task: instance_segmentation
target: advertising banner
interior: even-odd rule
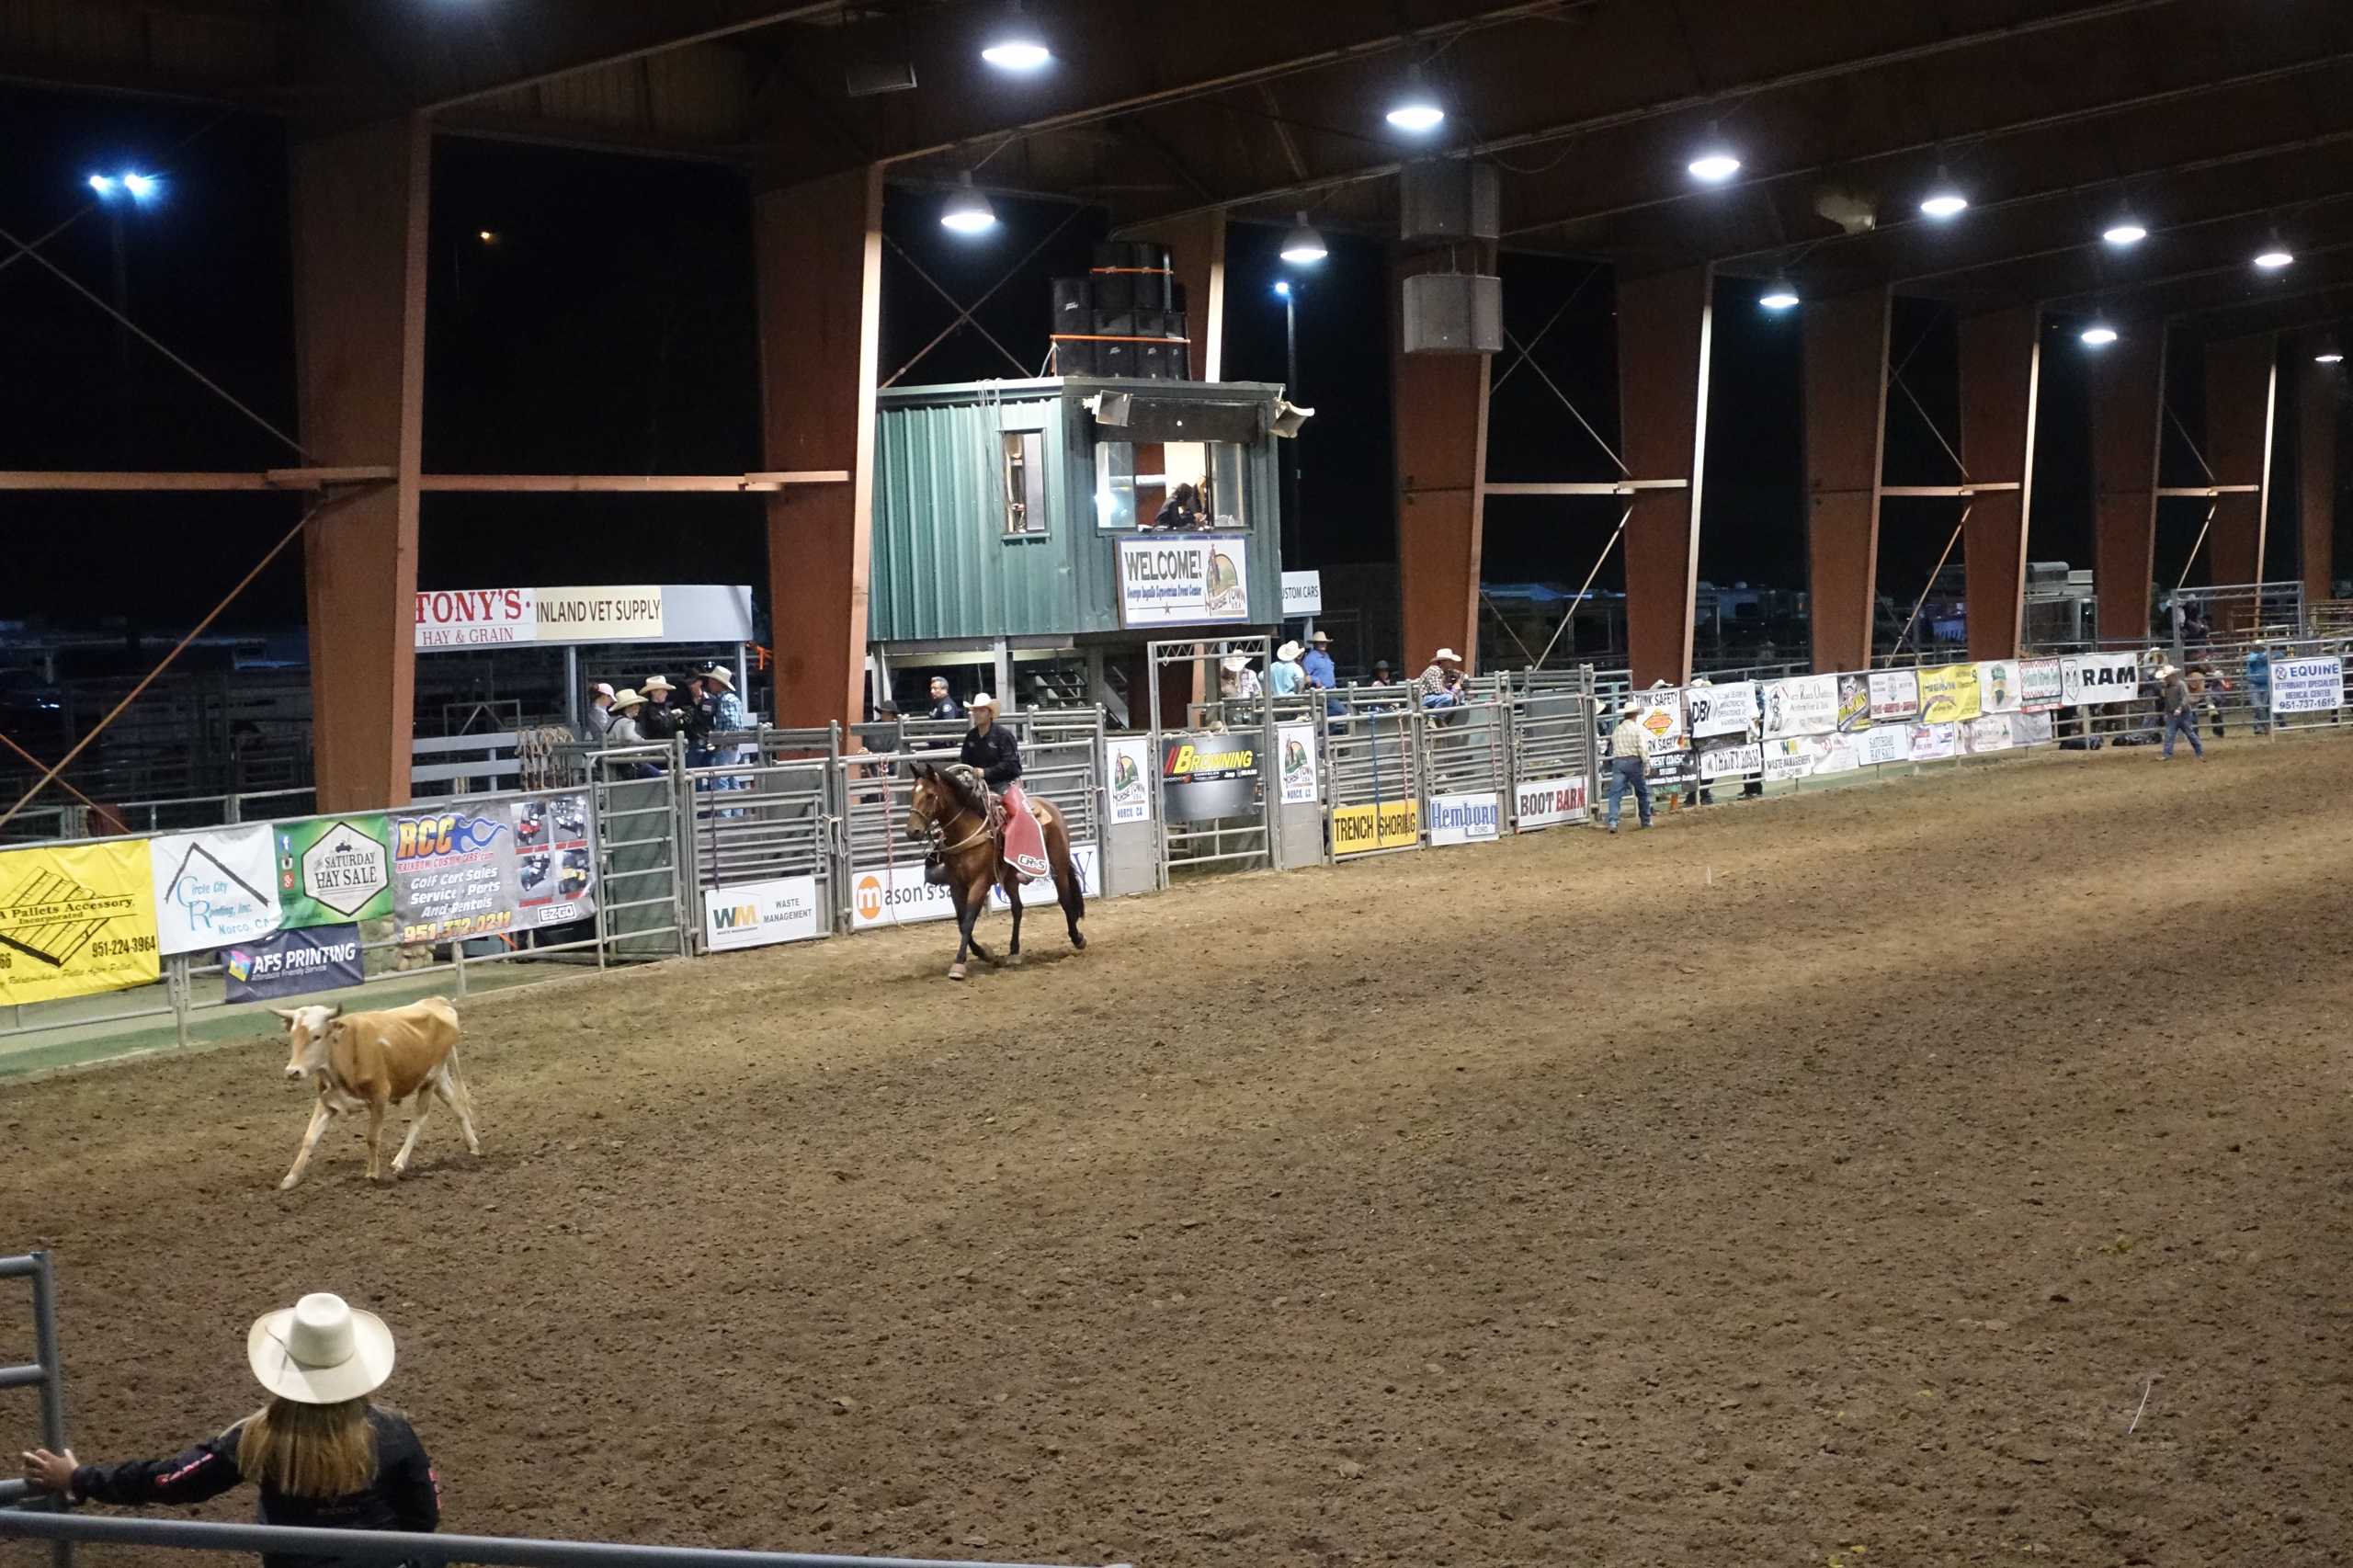
[[[1211,733],[1169,734],[1163,737],[1162,788],[1165,812],[1170,823],[1192,823],[1252,813],[1255,806],[1259,763],[1256,735]]]
[[[892,866],[880,866],[850,873],[852,928],[862,929],[951,918],[955,911],[948,888],[926,882],[922,864],[920,858]],[[1100,894],[1100,857],[1097,845],[1087,843],[1072,846],[1072,859],[1085,892],[1091,897]],[[1059,892],[1050,878],[1022,883],[1019,892],[1025,909],[1055,903]],[[990,908],[1001,914],[1010,908],[1001,889],[991,887]]]
[[[256,941],[233,945],[221,951],[225,999],[231,1003],[267,1001],[302,994],[359,985],[365,978],[360,933],[357,925],[345,924],[272,933]]]
[[[1278,725],[1277,739],[1279,758],[1280,799],[1284,804],[1313,803],[1321,798],[1316,747],[1316,725],[1309,723]]]
[[[268,824],[156,837],[150,844],[152,883],[160,953],[167,955],[210,949],[258,938],[278,928],[280,914]]]
[[[1837,676],[1837,703],[1836,730],[1842,733],[1854,733],[1869,728],[1872,722],[1871,705],[1869,678],[1863,674],[1845,674]]]
[[[1743,681],[1721,685],[1693,686],[1685,689],[1688,733],[1698,739],[1729,735],[1745,737],[1759,719],[1759,699],[1756,683]]]
[[[2111,704],[2134,700],[2140,694],[2140,676],[2137,656],[2130,653],[2070,655],[2061,660],[2061,703],[2067,706]]]
[[[1694,749],[1698,778],[1705,783],[1729,778],[1745,778],[1760,774],[1763,767],[1763,752],[1760,743],[1728,737],[1711,744],[1703,743]]]
[[[1589,809],[1586,779],[1581,777],[1523,781],[1515,788],[1515,821],[1518,831],[1525,832],[1558,824],[1586,820]]]
[[[2054,733],[2053,715],[2047,711],[2017,713],[2009,716],[2015,746],[2026,746],[2051,743]]]
[[[2021,660],[2018,668],[2019,699],[2021,710],[2033,710],[2052,707],[2062,703],[2063,688],[2062,661],[2054,657]]]
[[[1863,766],[1875,766],[1907,761],[1911,755],[1911,725],[1907,722],[1877,726],[1857,737],[1859,758]]]
[[[1122,626],[1141,627],[1249,621],[1245,535],[1194,536],[1154,532],[1117,540]]]
[[[1977,719],[1984,711],[1978,666],[1971,663],[1935,667],[1923,667],[1916,672],[1920,721],[1928,724],[1948,724]]]
[[[1431,801],[1429,840],[1433,846],[1452,846],[1496,840],[1500,832],[1500,796],[1494,791],[1436,796]]]
[[[506,587],[418,592],[415,597],[414,647],[421,652],[519,644],[552,645],[638,642],[746,642],[754,636],[749,586],[713,585]]]
[[[1119,824],[1152,821],[1152,795],[1150,779],[1151,744],[1148,737],[1123,737],[1108,739],[1105,744],[1105,776],[1108,783],[1110,821]]]
[[[1968,721],[1961,725],[1969,755],[1975,756],[2010,749],[2015,743],[2009,714],[1993,714]]]
[[[1859,734],[1817,737],[1811,743],[1814,751],[1813,773],[1817,776],[1856,771],[1865,764],[1866,737],[1869,732]]]
[[[275,824],[276,871],[282,926],[288,929],[387,918],[392,914],[390,833],[387,816],[380,812],[340,817],[323,817]]]
[[[2275,715],[2334,711],[2343,705],[2344,687],[2342,655],[2323,657],[2275,658],[2270,665],[2270,712]]]
[[[2022,665],[2018,661],[1981,661],[1977,666],[1983,712],[1988,714],[2018,711],[2023,702]]]
[[[825,923],[820,909],[816,879],[813,876],[799,876],[703,890],[706,948],[711,951],[730,951],[817,937],[825,934]]]
[[[1918,723],[1910,728],[1910,760],[1916,762],[1938,760],[1956,756],[1958,749],[1958,725],[1951,723]]]
[[[1815,743],[1808,737],[1786,737],[1761,743],[1763,778],[1768,782],[1787,781],[1805,778],[1813,771],[1817,759]]]
[[[1332,852],[1336,858],[1384,849],[1410,847],[1418,845],[1420,822],[1418,801],[1409,799],[1333,808],[1331,813]]]
[[[511,801],[517,925],[539,928],[588,919],[596,915],[596,860],[585,796],[556,795]]]
[[[1916,717],[1919,710],[1919,692],[1915,672],[1908,670],[1872,671],[1868,677],[1871,719],[1874,724],[1907,722]]]
[[[1281,574],[1284,619],[1304,619],[1321,615],[1324,607],[1320,570],[1287,571]]]
[[[111,843],[0,852],[0,1005],[12,1005],[94,994],[153,983],[159,975],[158,934],[149,840],[131,840]]]
[[[1838,705],[1837,676],[1825,675],[1788,678],[1765,684],[1762,738],[1770,739],[1833,733],[1837,727]]]
[[[513,824],[495,816],[454,811],[396,815],[393,819],[393,904],[403,943],[460,940],[504,932],[512,925],[519,902]]]
[[[1654,767],[1660,759],[1688,749],[1682,690],[1676,688],[1655,688],[1631,694],[1639,710],[1635,717],[1645,734],[1645,754]]]

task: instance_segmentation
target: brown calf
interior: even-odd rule
[[[381,1128],[387,1107],[414,1096],[408,1134],[390,1167],[394,1177],[405,1171],[435,1096],[449,1104],[458,1118],[470,1152],[479,1155],[471,1096],[461,1077],[456,1050],[460,1031],[454,1007],[447,998],[430,997],[397,1009],[346,1014],[338,1007],[313,1006],[290,1010],[272,1009],[288,1024],[292,1051],[284,1071],[289,1080],[315,1077],[318,1098],[295,1162],[279,1185],[285,1191],[301,1181],[314,1148],[330,1119],[363,1108],[369,1113],[369,1179],[381,1179]]]

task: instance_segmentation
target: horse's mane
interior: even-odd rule
[[[988,793],[983,780],[978,770],[968,765],[957,763],[938,770],[940,777],[959,801],[971,811],[985,816],[988,810]]]

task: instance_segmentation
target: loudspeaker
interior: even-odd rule
[[[1099,312],[1133,310],[1137,302],[1137,276],[1131,272],[1097,272],[1090,277],[1096,309]]]
[[[1175,289],[1173,274],[1164,271],[1152,270],[1131,275],[1137,307],[1142,310],[1165,311],[1173,308]]]
[[[1057,278],[1051,282],[1052,315],[1055,331],[1082,331],[1095,307],[1092,278]]]
[[[1097,374],[1098,357],[1097,350],[1103,346],[1090,342],[1059,341],[1055,345],[1055,370],[1058,375],[1086,377]]]
[[[1458,159],[1426,159],[1404,164],[1400,176],[1401,237],[1404,239],[1495,239],[1500,234],[1498,178],[1494,166]]]
[[[1170,374],[1168,351],[1171,346],[1160,341],[1143,342],[1136,346],[1138,367],[1135,373],[1146,379],[1154,380],[1169,379]]]
[[[1407,353],[1495,353],[1503,351],[1501,278],[1495,276],[1434,272],[1407,278],[1404,286],[1403,344]]]
[[[1167,312],[1156,309],[1139,309],[1134,314],[1134,335],[1146,338],[1161,338],[1165,335]]]
[[[1099,308],[1092,313],[1093,325],[1090,330],[1096,335],[1109,336],[1136,336],[1136,312],[1129,310]]]
[[[1130,342],[1097,342],[1090,346],[1095,351],[1095,375],[1109,377],[1135,376],[1139,373],[1134,351],[1137,347]]]

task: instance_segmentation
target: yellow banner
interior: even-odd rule
[[[153,983],[158,977],[158,942],[148,840],[0,852],[0,1004],[16,1004],[74,996]]]
[[[1418,801],[1406,800],[1334,808],[1331,815],[1333,851],[1336,857],[1415,846],[1419,841]]]
[[[1973,720],[1983,715],[1982,687],[1976,665],[1962,664],[1933,668],[1922,667],[1917,673],[1920,706],[1919,721],[1925,723],[1946,723]]]

